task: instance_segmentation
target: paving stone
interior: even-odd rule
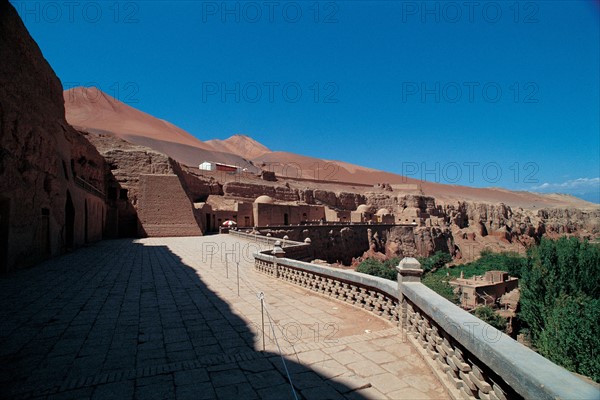
[[[212,399],[216,398],[216,394],[210,382],[201,382],[193,384],[180,386],[176,387],[175,391],[177,400],[199,400]]]
[[[341,375],[327,381],[327,383],[339,392],[345,394],[350,392],[365,389],[373,386],[372,385],[368,378],[363,378],[359,376],[352,374],[353,375]]]
[[[382,374],[371,376],[367,378],[374,388],[375,387],[380,391],[386,394],[409,386],[404,380],[398,379],[399,377],[393,374],[387,372]]]
[[[410,387],[409,387],[388,393],[387,395],[390,399],[407,400],[418,400],[422,399],[424,400],[431,399],[430,396],[420,391]]]
[[[181,386],[192,385],[203,382],[207,382],[210,380],[208,373],[205,369],[196,369],[192,370],[179,371],[174,373],[174,382],[177,387]]]
[[[288,384],[282,384],[277,386],[266,388],[258,390],[258,394],[261,400],[282,400],[289,399],[293,400],[294,398],[291,386]]]
[[[398,360],[388,363],[380,364],[379,366],[392,373],[398,376],[404,375],[413,369],[413,366],[407,362],[403,360]]]
[[[271,370],[273,369],[273,366],[267,359],[261,358],[253,360],[247,361],[242,361],[237,364],[242,369],[246,371],[253,372],[259,372]]]
[[[341,364],[335,360],[331,359],[330,360],[326,360],[320,363],[312,364],[311,368],[315,371],[327,378],[333,378],[344,374],[348,372],[348,369]]]
[[[366,352],[362,354],[364,356],[379,365],[388,362],[392,362],[396,360],[397,359],[394,355],[389,353],[386,351],[375,351],[371,352]]]
[[[11,370],[0,372],[1,388],[24,394],[36,392],[40,397],[71,398],[203,398],[228,397],[293,398],[277,346],[270,331],[266,336],[269,352],[254,352],[262,347],[260,329],[260,303],[250,287],[259,287],[265,292],[268,311],[276,324],[276,332],[290,374],[299,374],[298,382],[306,392],[298,395],[313,398],[344,395],[357,397],[360,392],[379,399],[378,387],[352,391],[363,385],[368,375],[401,372],[411,368],[411,375],[424,378],[409,380],[426,394],[446,397],[440,385],[408,342],[403,344],[393,331],[389,337],[377,336],[377,329],[392,329],[391,325],[355,308],[254,272],[252,259],[239,263],[243,279],[248,281],[238,298],[234,280],[225,278],[223,260],[215,258],[212,270],[197,255],[204,241],[217,241],[232,248],[239,239],[223,234],[217,237],[185,238],[157,238],[104,241],[47,261],[36,267],[0,278],[0,321],[0,360],[11,365]],[[340,330],[336,335],[337,345],[324,341],[325,326],[333,322]],[[355,327],[357,311],[374,327],[370,336]],[[283,336],[284,331],[289,340],[294,326],[302,329],[292,346]],[[62,386],[76,389],[52,393]],[[315,340],[315,326],[319,328],[319,340]]]
[[[100,385],[96,387],[93,393],[92,400],[103,400],[124,399],[128,399],[133,398],[134,393],[135,389],[135,383],[132,381],[121,381],[123,382],[107,383],[109,384]]]
[[[320,350],[314,350],[310,351],[303,352],[298,354],[298,358],[300,362],[304,364],[309,365],[317,363],[321,363],[326,360],[331,359],[331,356],[327,354]]]
[[[347,367],[356,374],[360,376],[367,377],[383,373],[386,371],[384,370],[376,364],[369,360],[364,360],[357,362],[348,364]]]
[[[372,387],[354,391],[344,394],[345,398],[349,400],[359,400],[372,399],[376,400],[390,398],[388,399],[396,400],[396,398],[387,396],[382,393],[376,389]],[[440,398],[445,398],[445,396],[441,396]]]
[[[141,400],[166,399],[170,399],[175,397],[175,388],[173,384],[166,382],[160,383],[154,383],[144,386],[136,387],[135,392],[134,398]]]
[[[279,371],[272,369],[271,370],[254,373],[247,374],[247,378],[253,388],[258,389],[269,387],[277,386],[283,383],[287,383],[287,380]]]
[[[426,392],[427,391],[433,389],[437,387],[437,380],[434,378],[429,376],[425,376],[425,374],[414,374],[418,371],[410,371],[413,373],[410,375],[405,375],[401,376],[402,380],[412,387],[418,390]]]
[[[345,397],[334,389],[333,387],[329,386],[320,386],[318,387],[314,387],[302,390],[301,393],[305,398],[313,400],[319,400],[323,399],[332,400],[341,399],[345,399]]]
[[[230,370],[213,372],[210,372],[210,379],[216,389],[223,386],[247,382],[246,376],[243,372],[238,369],[234,369]]]
[[[233,399],[259,399],[257,392],[253,388],[247,381],[242,383],[238,383],[215,388],[217,398],[226,400]]]
[[[46,400],[77,400],[81,399],[90,398],[95,388],[82,388],[80,389],[72,390],[54,394],[49,395]]]
[[[337,361],[344,365],[346,365],[351,363],[360,361],[364,359],[360,354],[355,351],[350,349],[351,350],[346,350],[331,354],[331,357]]]
[[[291,375],[292,382],[295,387],[301,390],[309,388],[314,387],[324,386],[324,378],[318,374],[312,371],[307,371]]]

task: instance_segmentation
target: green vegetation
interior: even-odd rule
[[[425,272],[421,282],[453,303],[458,303],[458,298],[453,292],[453,288],[447,283],[451,280],[459,277],[462,270],[466,279],[475,275],[481,275],[490,270],[502,270],[507,271],[513,276],[520,276],[524,264],[526,259],[515,253],[494,253],[490,251],[482,251],[480,258],[473,262],[451,268],[446,268],[447,264],[453,260],[449,254],[438,251],[432,256],[425,258],[418,258]],[[383,263],[371,258],[362,262],[356,270],[363,273],[396,281],[397,277],[397,273],[395,267],[399,262],[398,258],[388,260]]]
[[[445,270],[441,273],[442,270],[439,270],[435,273],[428,273],[424,274],[421,280],[422,283],[440,295],[453,303],[458,304],[459,300],[458,296],[453,292],[453,287],[450,286],[448,282],[455,278],[451,276],[445,274],[449,270]]]
[[[419,260],[427,271],[422,278],[422,283],[455,304],[458,300],[448,282],[463,273],[465,278],[483,274],[491,270],[505,270],[512,276],[520,277],[521,296],[519,317],[535,349],[541,354],[556,363],[572,371],[588,376],[600,383],[600,247],[574,238],[562,238],[558,240],[541,239],[540,244],[529,249],[526,258],[514,253],[495,253],[483,250],[480,258],[473,262],[446,269],[446,265],[450,260],[449,256],[437,253],[431,257]],[[396,272],[394,268],[398,263],[398,258],[382,263],[371,258],[361,263],[357,271],[396,281]],[[491,307],[478,307],[473,314],[500,330],[504,330],[506,322],[504,318],[496,314]]]
[[[452,262],[452,257],[450,254],[438,251],[433,255],[425,258],[423,257],[417,258],[421,265],[424,271],[427,272],[445,267],[447,263]]]
[[[355,271],[367,274],[395,281],[397,280],[397,272],[395,268],[399,262],[399,258],[394,258],[387,260],[383,263],[373,258],[369,258],[360,263],[360,264]]]
[[[466,279],[476,275],[482,275],[491,270],[498,270],[507,271],[512,276],[520,277],[522,269],[526,264],[526,259],[516,253],[505,252],[499,253],[494,253],[488,250],[481,251],[481,257],[474,262],[458,265],[452,268],[445,268],[447,262],[451,261],[451,257],[446,254],[445,257],[439,252],[428,258],[423,258],[419,259],[422,265],[435,266],[429,268],[425,273],[422,279],[422,283],[450,301],[454,303],[458,303],[459,299],[453,292],[453,288],[449,285],[449,281],[460,277],[462,271]]]
[[[474,311],[474,315],[485,322],[497,329],[501,331],[505,331],[507,320],[503,317],[499,315],[489,306],[483,306],[477,307]]]
[[[522,270],[521,291],[521,311],[519,315],[529,332],[533,344],[542,355],[572,371],[588,376],[600,383],[600,295],[600,249],[586,242],[582,242],[575,238],[562,238],[555,241],[543,239],[539,245],[528,251],[527,266]]]

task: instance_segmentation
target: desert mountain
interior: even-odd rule
[[[259,171],[245,159],[234,153],[220,151],[201,141],[175,125],[147,114],[117,100],[96,88],[90,88],[78,87],[64,92],[66,118],[69,123],[77,129],[91,133],[115,136],[133,144],[148,147],[165,154],[182,163],[191,166],[196,166],[205,161],[212,161],[235,165],[257,172]]]
[[[258,158],[264,154],[272,152],[265,146],[251,138],[245,135],[240,134],[236,134],[224,140],[216,139],[206,141],[205,143],[210,145],[214,150],[236,154],[248,159],[254,159]]]
[[[212,140],[202,142],[187,132],[166,121],[158,119],[121,102],[95,88],[84,88],[80,87],[65,91],[64,96],[67,121],[77,129],[97,134],[113,135],[137,145],[146,146],[163,153],[182,163],[193,167],[204,161],[212,161],[241,166],[257,173],[260,168],[274,171],[278,176],[291,181],[317,180],[328,181],[328,187],[334,190],[348,190],[348,183],[362,185],[362,189],[380,183],[418,185],[418,192],[434,197],[441,203],[468,201],[492,203],[504,203],[508,205],[527,208],[558,207],[598,208],[594,204],[566,195],[545,195],[536,193],[511,191],[499,188],[477,188],[420,181],[391,173],[363,167],[344,162],[327,160],[281,151],[273,151],[248,136],[237,134],[225,140]]]

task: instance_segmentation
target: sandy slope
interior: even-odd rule
[[[93,133],[112,134],[131,143],[149,147],[166,154],[178,161],[189,166],[197,166],[204,161],[211,161],[240,166],[257,172],[259,171],[244,158],[230,152],[222,152],[199,140],[185,131],[166,121],[158,119],[146,113],[140,111],[117,100],[95,88],[84,88],[80,87],[64,91],[66,117],[68,122],[77,129]]]
[[[271,152],[267,147],[247,136],[246,135],[236,134],[227,139],[223,140],[215,139],[204,142],[208,144],[217,151],[227,152],[237,154],[248,159],[255,159],[263,155],[263,154]]]
[[[558,207],[599,208],[597,205],[566,195],[545,195],[526,192],[516,192],[498,188],[478,188],[423,182],[391,173],[358,166],[345,162],[325,160],[286,152],[274,152],[246,135],[235,135],[225,140],[211,140],[204,143],[183,130],[168,122],[158,119],[129,106],[94,88],[75,88],[64,92],[66,115],[67,121],[78,129],[98,133],[109,133],[135,144],[146,146],[166,154],[180,162],[190,166],[196,166],[201,162],[207,160],[242,166],[253,171],[258,171],[252,164],[265,169],[274,171],[280,176],[289,178],[316,179],[324,181],[331,181],[327,186],[329,190],[355,191],[343,182],[371,185],[379,183],[404,184],[419,184],[420,191],[425,195],[434,196],[439,203],[453,203],[459,200],[492,203],[503,203],[515,207],[531,208]],[[361,191],[368,190],[363,187]]]

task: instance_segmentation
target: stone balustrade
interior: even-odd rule
[[[276,241],[282,241],[282,246],[285,250],[287,258],[302,260],[306,260],[310,258],[310,242],[300,242],[289,240],[283,240],[279,238],[245,232],[238,230],[230,230],[228,233],[235,236],[250,240],[256,243],[264,244],[271,247],[275,245]],[[270,249],[266,252],[269,253]]]
[[[420,283],[421,268],[417,260],[404,258],[398,267],[398,283],[388,280],[356,272],[271,255],[271,250],[255,254],[255,270],[260,272],[367,310],[385,319],[398,323],[400,334],[413,343],[454,398],[479,399],[599,399],[600,395],[598,388],[560,367],[455,305]]]

